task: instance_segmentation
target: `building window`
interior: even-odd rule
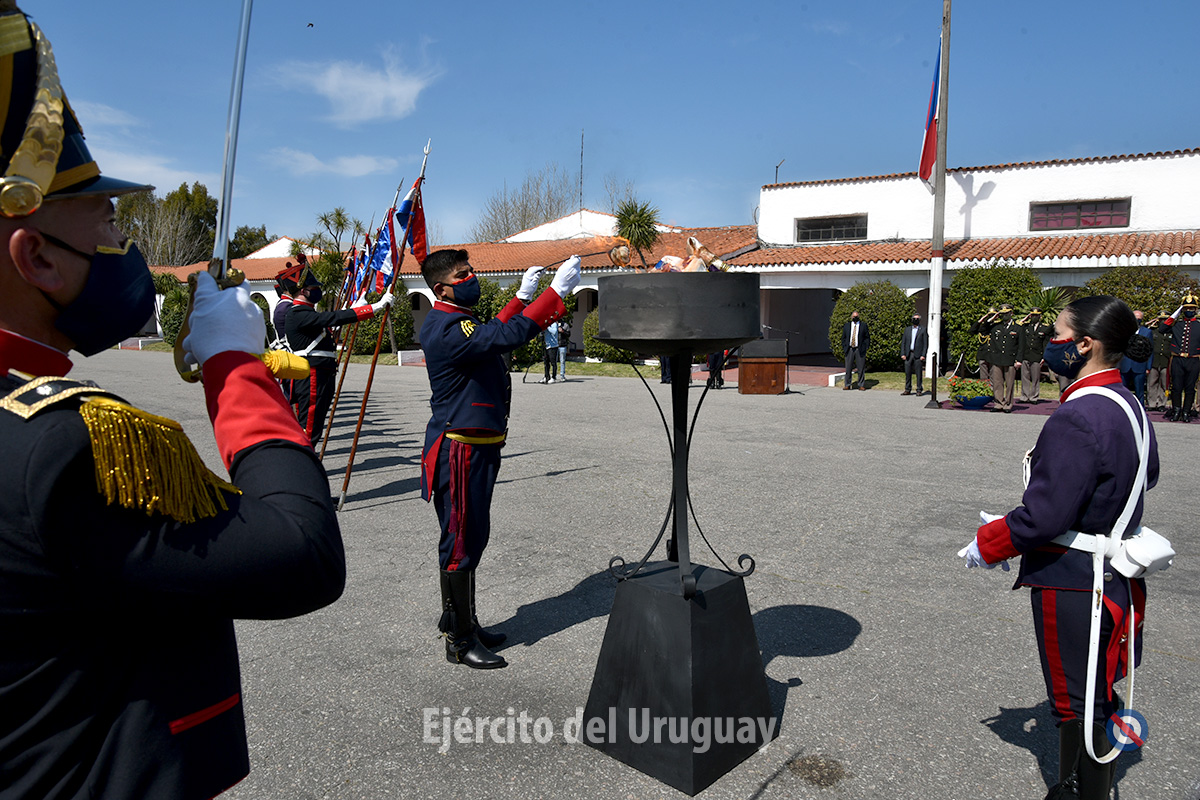
[[[810,242],[840,240],[867,239],[867,215],[799,219],[796,220],[796,243]]]
[[[421,295],[417,293],[412,293],[410,296],[410,309],[413,311],[419,311],[421,304]]]
[[[1030,231],[1049,231],[1115,227],[1129,227],[1131,198],[1116,200],[1045,204],[1033,203],[1030,207]]]

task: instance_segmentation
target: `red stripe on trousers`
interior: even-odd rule
[[[1065,674],[1059,649],[1057,625],[1056,592],[1052,590],[1042,591],[1043,614],[1043,627],[1047,661],[1051,675],[1055,706],[1063,720],[1075,719],[1075,715],[1071,709]]]
[[[315,407],[317,399],[317,378],[315,369],[310,369],[309,382],[310,383],[309,400],[305,430],[310,439],[312,437],[315,415]]]
[[[454,545],[448,567],[449,571],[456,570],[465,554],[465,529],[468,507],[470,461],[473,447],[468,444],[451,439],[448,457],[448,464],[450,471],[449,488],[451,508],[448,526],[450,531],[454,536]]]
[[[236,693],[228,698],[213,705],[168,723],[172,735],[176,735],[213,718],[237,705],[240,701],[240,693]]]
[[[1104,603],[1110,615],[1114,621],[1114,626],[1105,649],[1105,686],[1107,694],[1106,699],[1111,699],[1113,685],[1118,679],[1118,669],[1126,661],[1125,654],[1128,643],[1122,642],[1122,635],[1128,633],[1128,618],[1125,611],[1105,594]]]

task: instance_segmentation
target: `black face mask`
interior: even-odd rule
[[[914,326],[918,326],[919,324],[919,318],[915,317],[912,320],[913,327]]]
[[[1196,309],[1184,309],[1182,313],[1183,317],[1187,319],[1193,319],[1196,315]]]
[[[115,345],[137,332],[153,316],[155,305],[153,280],[144,259],[133,242],[127,239],[123,248],[98,247],[94,254],[85,253],[49,234],[40,231],[42,237],[54,245],[89,259],[90,270],[83,290],[75,300],[64,306],[45,295],[51,304],[61,312],[55,323],[56,328],[72,340],[76,350],[85,356],[91,356]]]

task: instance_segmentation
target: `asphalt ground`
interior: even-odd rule
[[[1044,693],[1026,590],[1010,591],[1013,573],[965,569],[954,553],[972,538],[981,509],[1003,514],[1021,498],[1021,458],[1046,420],[1037,416],[951,413],[924,409],[927,398],[811,387],[780,396],[742,396],[729,384],[705,398],[692,446],[691,493],[704,532],[727,561],[749,552],[758,568],[745,582],[773,704],[781,716],[779,737],[699,795],[706,798],[1041,798],[1057,775],[1057,737]],[[377,369],[342,524],[349,560],[348,589],[336,604],[300,619],[238,622],[252,771],[230,798],[677,798],[685,795],[561,734],[563,725],[586,701],[615,588],[606,570],[611,556],[640,559],[658,531],[669,501],[670,463],[663,425],[645,387],[634,379],[580,378],[548,386],[514,380],[511,431],[494,499],[492,540],[478,574],[481,621],[508,632],[507,669],[482,673],[446,663],[437,636],[436,517],[419,496],[418,458],[428,411],[428,383],[420,367]],[[1162,479],[1148,497],[1147,523],[1170,538],[1179,554],[1175,566],[1150,580],[1145,654],[1133,706],[1150,721],[1147,746],[1118,760],[1118,797],[1165,800],[1200,799],[1200,548],[1196,530],[1200,425],[1159,424]],[[168,353],[110,351],[78,364],[72,376],[94,379],[146,409],[180,419],[210,466],[220,467],[199,388],[176,379]],[[553,726],[549,742],[441,742],[441,717],[459,718],[546,717]],[[367,367],[353,365],[326,458],[333,494],[339,494]],[[717,563],[693,532],[693,559]],[[652,392],[666,405],[669,387],[652,383]]]

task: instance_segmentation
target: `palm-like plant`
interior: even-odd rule
[[[1061,287],[1049,287],[1028,293],[1017,305],[1020,313],[1027,314],[1033,308],[1038,308],[1042,311],[1044,320],[1053,320],[1068,302],[1070,298],[1066,290]]]
[[[616,211],[616,229],[617,235],[627,240],[629,244],[638,254],[644,268],[649,269],[642,250],[651,250],[659,238],[658,223],[658,210],[647,203],[640,203],[635,199],[629,199],[620,203]]]

